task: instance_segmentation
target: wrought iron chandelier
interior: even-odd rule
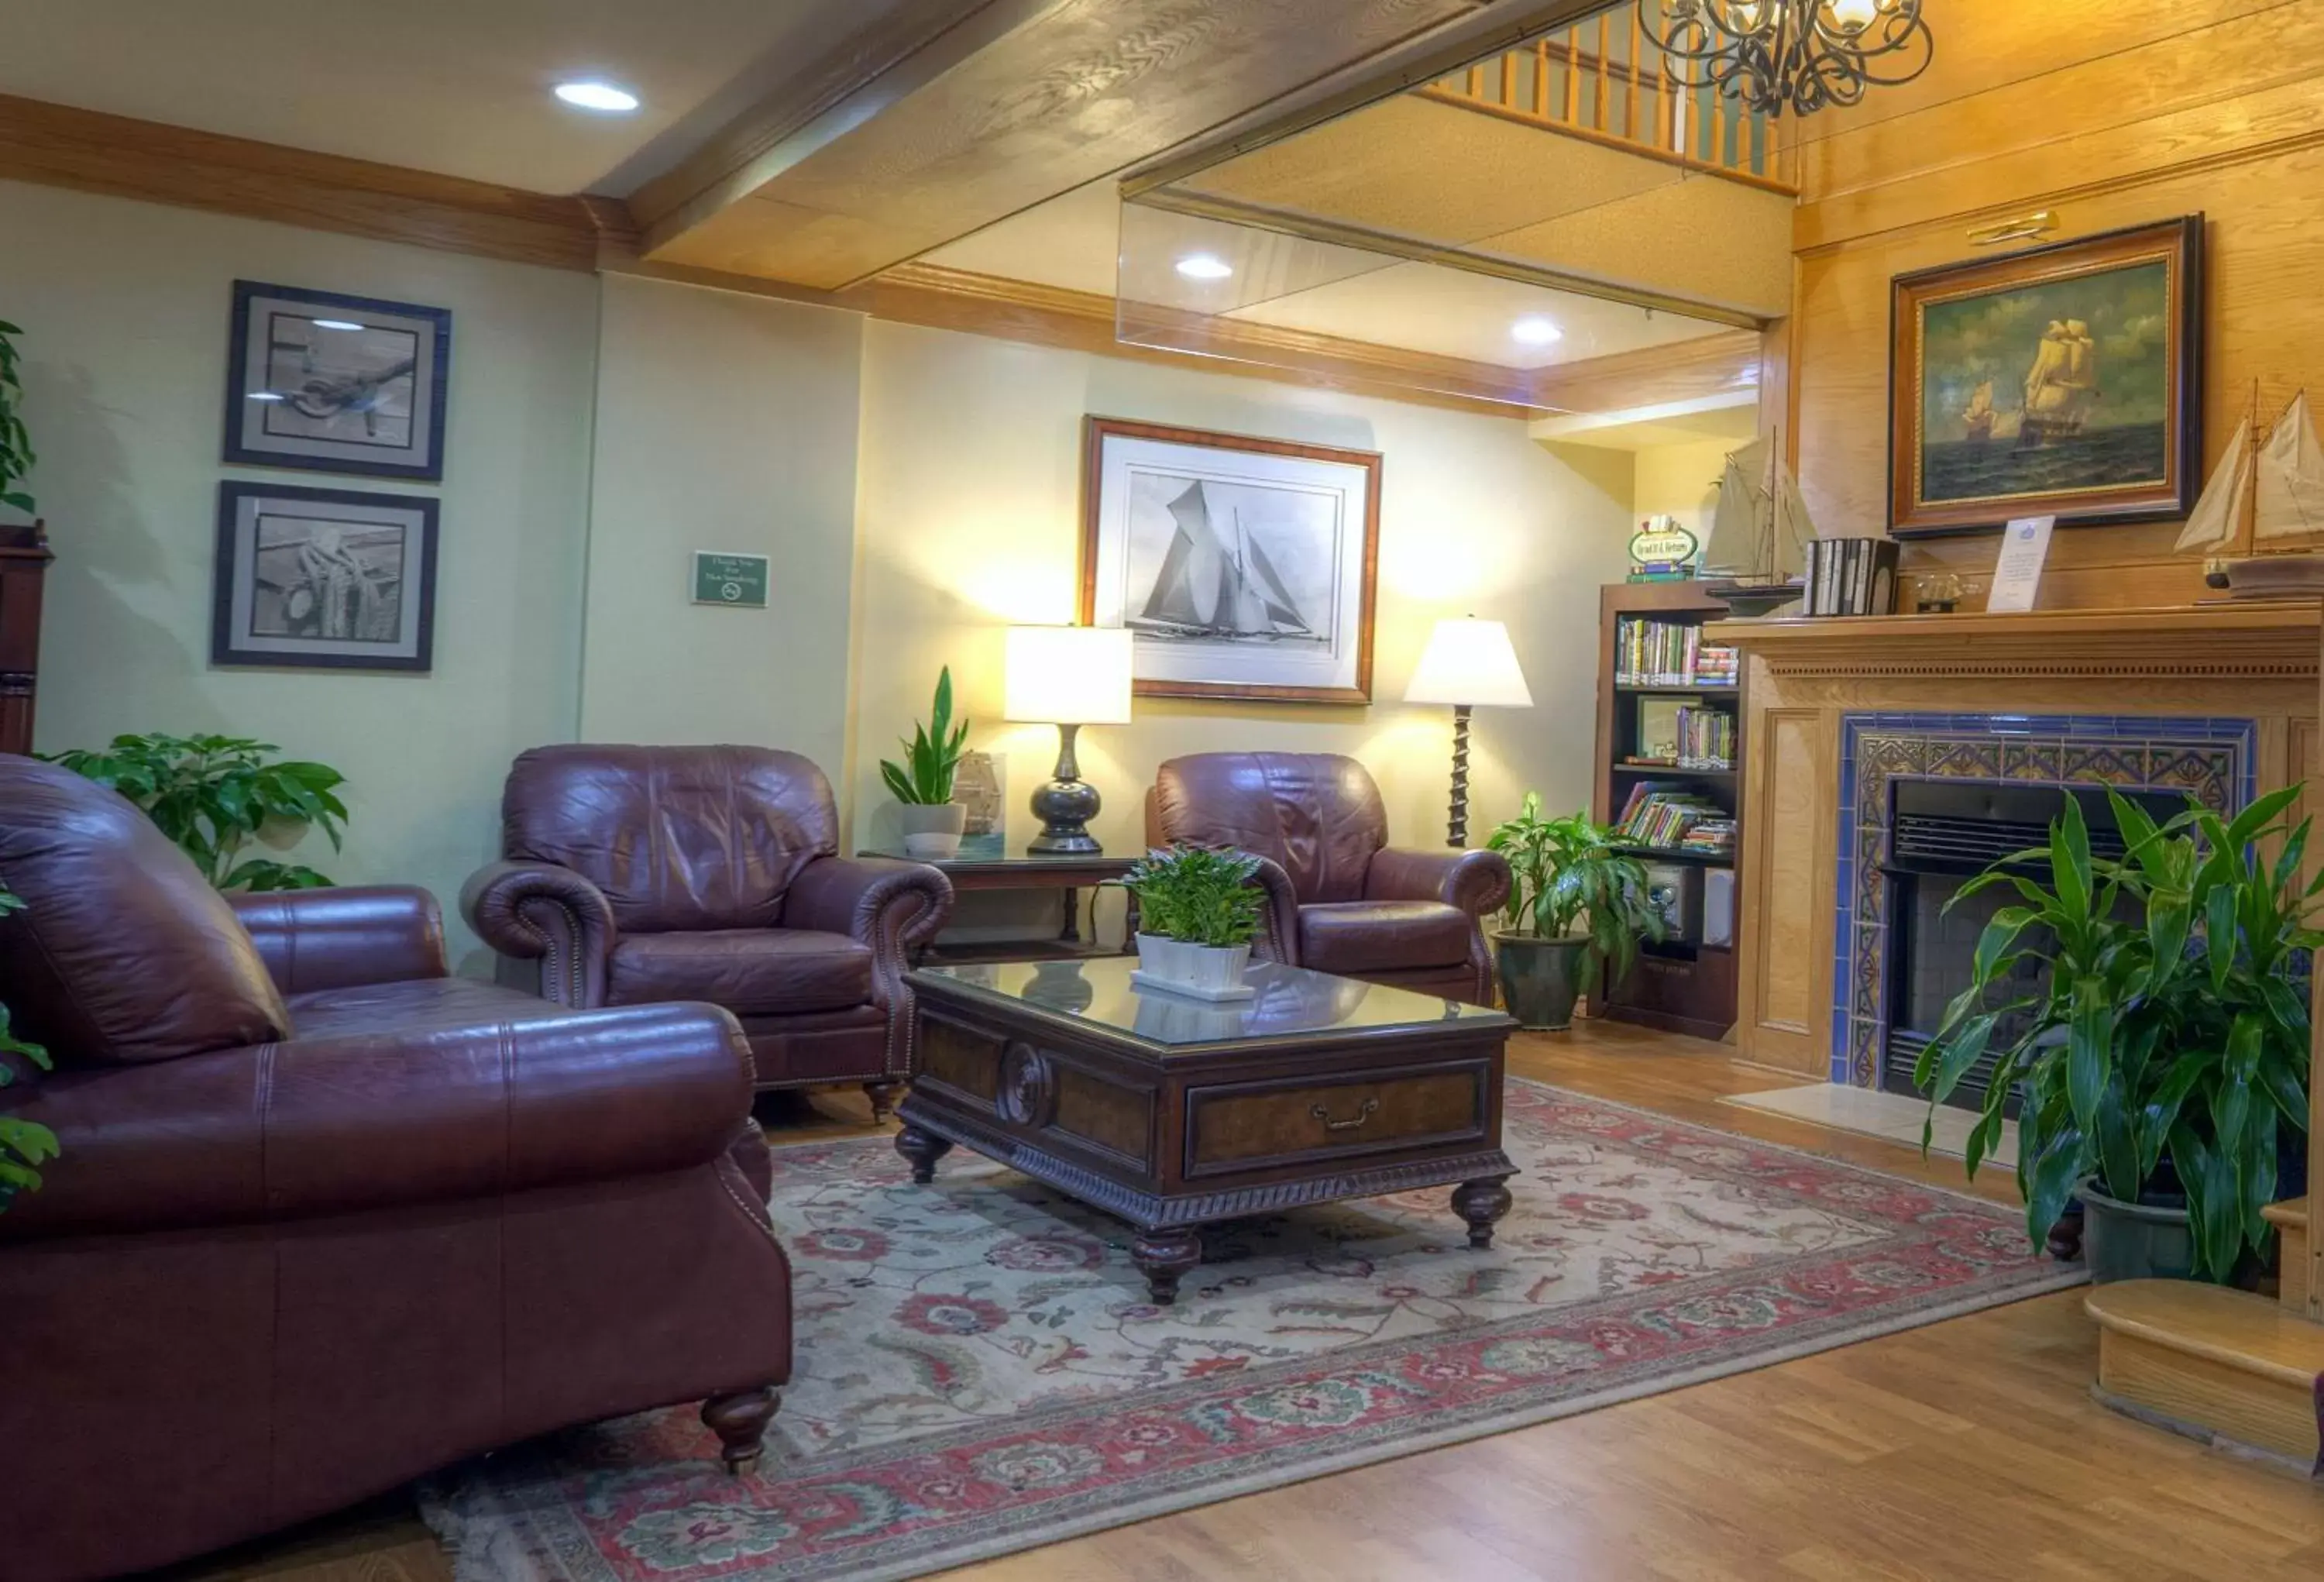
[[[1828,106],[1851,106],[1860,102],[1868,87],[1900,85],[1921,75],[1932,60],[1932,41],[1917,0],[1639,0],[1643,26],[1668,59],[1674,79],[1688,88],[1711,89],[1739,100],[1748,109],[1770,116],[1811,114]]]

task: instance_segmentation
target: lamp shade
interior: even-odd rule
[[[1530,707],[1533,701],[1504,623],[1499,621],[1459,618],[1438,621],[1405,692],[1406,702],[1446,705]]]
[[[1131,720],[1131,664],[1133,635],[1128,629],[1072,626],[1011,626],[1005,633],[1005,718],[1010,721],[1056,724],[1123,724]]]

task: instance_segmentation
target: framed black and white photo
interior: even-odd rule
[[[425,671],[430,669],[439,506],[433,497],[226,482],[220,485],[212,645],[213,664]]]
[[[435,482],[442,478],[451,322],[450,310],[237,280],[234,287],[233,332],[226,396],[225,458],[226,461]]]
[[[1139,695],[1354,703],[1370,702],[1381,457],[1369,452],[1093,417],[1086,421],[1080,615],[1082,624],[1129,627],[1133,633],[1133,690]]]

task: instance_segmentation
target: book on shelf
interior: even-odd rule
[[[1890,614],[1895,596],[1898,546],[1891,540],[1868,538],[1818,539],[1810,543],[1804,613],[1813,617]]]
[[[1626,844],[1668,851],[1684,851],[1699,855],[1721,856],[1732,851],[1735,828],[1733,816],[1683,782],[1665,781],[1641,781],[1631,791],[1615,824],[1618,836]]]
[[[1623,616],[1617,621],[1616,683],[1626,686],[1718,687],[1736,685],[1739,675],[1739,652],[1733,645],[1704,642],[1700,625],[1655,620],[1639,616]]]

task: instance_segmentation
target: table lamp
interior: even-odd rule
[[[1030,804],[1043,828],[1026,848],[1033,855],[1096,855],[1102,847],[1086,828],[1102,806],[1097,790],[1080,779],[1074,747],[1078,728],[1084,724],[1125,724],[1130,721],[1132,634],[1127,628],[1012,626],[1005,634],[1005,718],[1010,721],[1056,724],[1060,730],[1060,750],[1052,781],[1036,789]]]
[[[1406,703],[1452,704],[1455,712],[1448,845],[1458,849],[1467,843],[1468,768],[1471,716],[1473,706],[1531,707],[1532,699],[1507,629],[1499,621],[1458,618],[1437,622],[1404,695]]]

